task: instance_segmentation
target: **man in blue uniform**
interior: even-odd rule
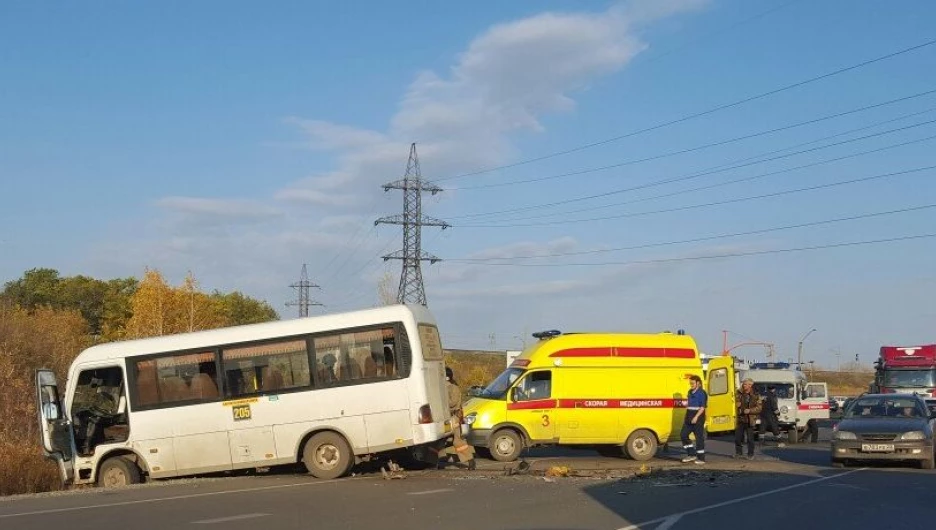
[[[705,464],[705,451],[704,447],[705,437],[705,409],[707,405],[707,395],[702,386],[701,378],[696,375],[690,375],[690,390],[688,396],[687,411],[681,433],[681,438],[687,455],[681,462],[688,463],[692,462],[699,464]],[[689,439],[690,432],[694,435],[695,440],[694,445]]]

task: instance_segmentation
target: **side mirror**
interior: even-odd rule
[[[519,401],[519,397],[518,396],[519,390],[517,387],[513,387],[510,391],[510,401],[515,402]]]
[[[481,386],[475,385],[468,388],[468,395],[473,397],[480,396],[483,389]]]

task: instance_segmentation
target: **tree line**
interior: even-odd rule
[[[146,269],[141,280],[133,277],[102,280],[81,275],[62,277],[56,269],[35,268],[25,272],[21,278],[6,283],[0,295],[0,304],[5,308],[17,307],[32,312],[39,308],[78,312],[87,324],[88,333],[98,342],[138,338],[277,320],[279,315],[267,302],[254,299],[239,292],[223,293],[216,290],[210,293],[201,292],[194,277],[190,273],[179,286],[170,286],[158,270]]]
[[[37,268],[26,271],[21,278],[5,283],[0,294],[0,376],[5,382],[0,390],[0,448],[0,495],[46,491],[60,487],[57,469],[49,460],[44,459],[38,444],[39,440],[34,379],[36,368],[51,368],[57,373],[61,384],[73,359],[84,349],[96,343],[154,336],[275,320],[279,318],[275,310],[268,304],[240,293],[202,292],[190,273],[179,286],[169,285],[158,270],[145,270],[142,279],[126,278],[102,280],[80,275],[63,277],[55,269]]]

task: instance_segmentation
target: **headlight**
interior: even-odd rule
[[[473,424],[477,417],[477,412],[472,412],[464,416],[464,423],[468,425],[469,425]]]
[[[903,434],[900,438],[902,440],[921,440],[925,439],[925,434],[921,431],[910,431]]]
[[[848,431],[837,431],[833,434],[833,438],[837,440],[855,440],[856,438],[855,433]]]
[[[780,413],[785,415],[789,413],[789,407],[785,405],[784,405],[779,408]]]

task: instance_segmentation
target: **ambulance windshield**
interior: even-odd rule
[[[480,397],[492,399],[503,399],[507,391],[520,376],[525,372],[523,368],[509,368],[503,372],[486,387],[477,394]]]

